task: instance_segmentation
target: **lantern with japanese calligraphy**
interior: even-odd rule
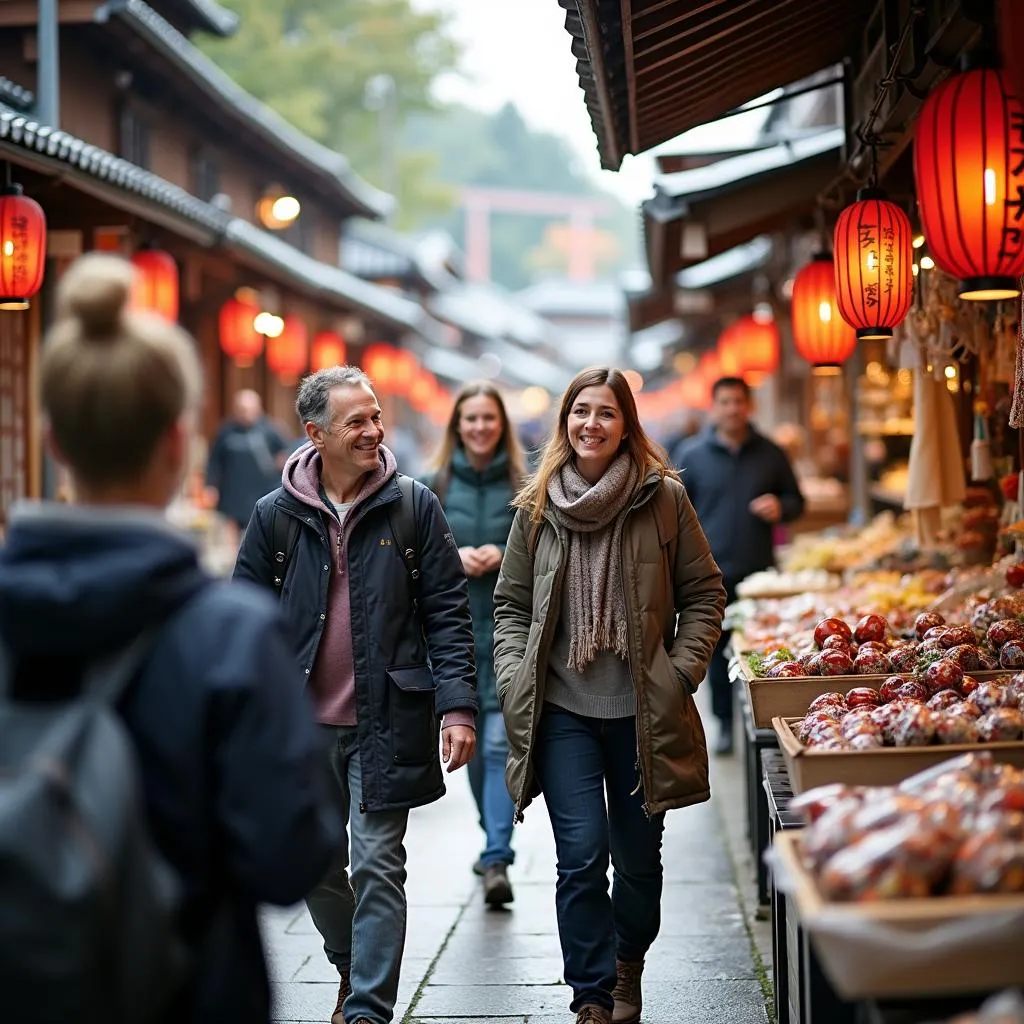
[[[309,351],[307,326],[302,318],[294,315],[284,316],[282,330],[275,336],[267,336],[266,367],[286,384],[294,383],[307,367]]]
[[[859,191],[856,202],[842,211],[836,223],[834,235],[834,263],[837,306],[843,319],[856,330],[856,338],[863,340],[891,338],[894,328],[905,319],[913,299],[912,244],[913,232],[907,214],[875,187]]]
[[[792,292],[791,321],[795,347],[798,353],[811,364],[815,375],[840,374],[842,365],[856,348],[856,335],[854,329],[841,316],[836,302],[835,275],[832,256],[827,253],[820,253],[795,276]]]
[[[1012,91],[1004,71],[977,67],[947,79],[928,96],[918,116],[914,146],[914,172],[921,223],[933,260],[943,271],[959,279],[959,294],[962,299],[991,300],[1010,298],[1020,294],[1019,277],[1024,271],[1024,109]]]
[[[0,310],[22,310],[28,308],[30,298],[38,292],[43,282],[46,253],[46,223],[44,213],[38,203],[22,194],[21,186],[12,183],[0,192]]]
[[[340,335],[332,331],[322,331],[315,336],[311,344],[310,357],[310,367],[314,372],[326,368],[345,364],[347,354],[345,341]]]
[[[263,351],[264,337],[256,328],[255,322],[261,311],[259,305],[247,299],[233,297],[222,305],[219,317],[219,336],[221,348],[225,355],[241,368],[251,366]]]
[[[132,260],[136,273],[131,303],[133,308],[151,311],[172,322],[177,320],[179,312],[179,276],[176,262],[170,254],[161,250],[146,248],[133,253]]]

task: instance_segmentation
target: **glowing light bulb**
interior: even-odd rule
[[[866,257],[866,266],[869,271],[874,271],[878,265],[878,259],[877,254],[873,251],[869,251]]]
[[[831,321],[832,317],[832,309],[830,301],[821,301],[818,310],[819,318],[822,323],[827,323]]]
[[[924,245],[925,241],[925,237],[923,234],[919,234],[912,240],[912,245],[914,249],[919,249]]]
[[[996,175],[994,169],[986,168],[984,171],[984,183],[985,203],[989,206],[995,205],[997,200],[996,189]]]
[[[920,259],[920,267],[925,270],[932,270],[935,266],[934,260],[929,256],[925,255]]]

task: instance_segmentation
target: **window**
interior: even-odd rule
[[[151,135],[150,126],[136,110],[128,106],[123,106],[119,118],[119,156],[143,168],[149,168]]]
[[[209,152],[201,148],[197,148],[192,151],[190,159],[190,191],[199,199],[208,202],[221,192],[219,168]]]

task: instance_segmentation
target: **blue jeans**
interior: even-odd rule
[[[500,711],[489,711],[479,714],[477,721],[478,749],[468,768],[470,784],[479,814],[479,820],[486,837],[486,846],[480,858],[482,865],[513,864],[515,855],[511,847],[514,820],[514,805],[505,783],[505,770],[508,751],[508,743],[503,716]]]
[[[556,909],[566,982],[573,990],[572,1012],[589,1003],[612,1009],[612,992],[616,982],[616,958],[630,962],[642,961],[659,931],[663,875],[661,852],[664,815],[645,816],[642,793],[637,791],[635,717],[605,720],[583,717],[546,703],[540,721],[534,757],[534,764],[551,820],[557,851]],[[609,858],[614,869],[611,896],[608,883]]]
[[[404,841],[409,811],[359,812],[362,790],[356,727],[320,726],[326,744],[325,767],[330,775],[328,788],[348,829],[327,875],[306,900],[313,922],[322,936],[327,959],[340,970],[349,970],[352,993],[344,1004],[345,1020],[351,1022],[363,1018],[376,1024],[390,1024],[397,999],[401,963],[406,937],[407,905],[404,887],[407,875]]]

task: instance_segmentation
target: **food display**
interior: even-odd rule
[[[842,585],[842,578],[836,574],[817,569],[812,569],[790,572],[782,572],[773,569],[752,574],[737,586],[737,595],[741,598],[767,598],[803,594],[811,591],[820,593],[836,590]]]
[[[922,898],[930,896],[1024,893],[1024,770],[995,763],[989,755],[980,753],[963,756],[911,777],[896,787],[827,786],[803,794],[793,799],[789,809],[802,815],[808,825],[800,836],[800,855],[826,898],[840,902]]]

